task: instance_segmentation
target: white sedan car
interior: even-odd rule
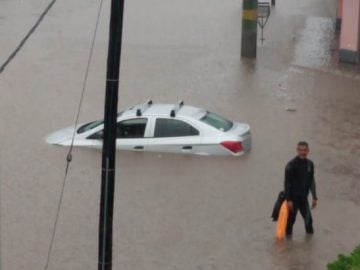
[[[180,153],[204,155],[231,155],[238,156],[250,150],[251,146],[251,139],[250,128],[248,124],[235,122],[230,121],[216,114],[200,108],[185,105],[182,101],[177,104],[155,104],[150,100],[144,104],[131,107],[120,112],[117,118],[117,139],[116,143],[117,149],[126,150]],[[74,142],[74,146],[101,148],[102,144],[103,131],[104,125],[102,120],[98,120],[60,130],[48,136],[46,140],[48,144],[67,146],[71,145],[73,133],[75,133]]]

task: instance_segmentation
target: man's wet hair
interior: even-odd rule
[[[300,146],[304,146],[308,148],[309,148],[309,144],[305,141],[302,141],[298,142],[297,146],[299,147]]]

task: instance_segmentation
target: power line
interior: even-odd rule
[[[0,74],[4,71],[8,64],[14,59],[17,54],[25,44],[26,42],[35,31],[36,29],[44,18],[55,3],[58,0],[52,0],[41,15],[40,16],[34,25],[29,31],[12,53],[11,53],[7,59],[0,67]]]
[[[74,127],[74,133],[73,131],[72,139],[68,154],[67,153],[65,173],[60,194],[55,220],[49,247],[45,268],[45,270],[48,270],[49,265],[55,237],[60,212],[63,199],[64,192],[67,178],[70,166],[70,162],[72,161],[72,153],[75,135],[76,131]],[[103,0],[101,0],[100,3],[94,33],[90,51],[89,54],[87,66],[84,79],[81,96],[79,102],[77,114],[75,122],[75,127],[77,126],[81,110],[82,105],[87,84],[88,76],[93,54],[94,46],[97,34],[98,27],[103,3]]]

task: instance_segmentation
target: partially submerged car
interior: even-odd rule
[[[181,153],[203,155],[231,155],[238,156],[250,150],[251,146],[251,140],[250,127],[248,124],[230,121],[216,114],[200,108],[185,105],[182,101],[177,104],[155,104],[150,100],[145,103],[136,105],[126,109],[118,113],[117,122],[117,134],[116,145],[117,149],[125,150]],[[71,146],[73,134],[75,134],[73,142],[74,146],[101,148],[102,144],[103,132],[104,124],[102,120],[98,120],[66,128],[50,134],[46,139],[47,143],[64,146]]]

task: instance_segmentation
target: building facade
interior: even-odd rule
[[[359,63],[360,53],[360,0],[337,0],[337,12],[336,29],[340,32],[339,51],[339,59],[341,62],[352,63]]]

